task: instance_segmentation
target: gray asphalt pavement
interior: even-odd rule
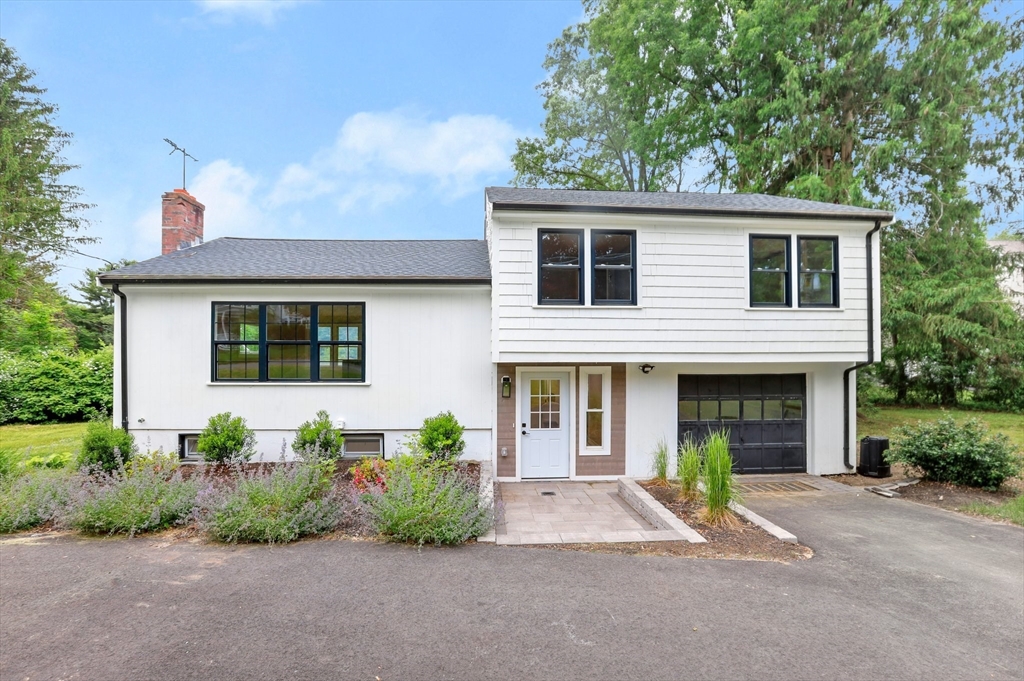
[[[835,493],[827,496],[750,501],[749,506],[794,532],[818,553],[814,559],[792,564],[625,556],[486,545],[439,549],[349,541],[315,541],[274,548],[134,539],[30,538],[23,535],[0,543],[0,676],[1,680],[296,679],[874,679],[1024,679],[1024,530],[960,516],[903,501]]]

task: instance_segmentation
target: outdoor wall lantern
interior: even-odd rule
[[[503,376],[501,379],[501,394],[503,398],[511,398],[511,380],[509,376]]]
[[[642,364],[639,368],[644,374],[648,374],[655,368],[654,365],[648,364]]]

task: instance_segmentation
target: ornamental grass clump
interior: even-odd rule
[[[919,422],[917,426],[901,426],[894,429],[892,448],[886,452],[886,460],[891,463],[901,463],[917,470],[928,480],[957,484],[993,490],[999,488],[1006,478],[1016,475],[1021,471],[1021,462],[1007,436],[1003,434],[989,435],[986,425],[974,417],[959,425],[950,417],[943,417],[934,422]]]
[[[730,525],[736,521],[729,507],[730,502],[739,501],[732,470],[732,458],[729,448],[729,431],[718,431],[710,434],[704,441],[703,446],[704,453],[702,474],[706,507],[702,513],[702,520],[711,525]]]
[[[387,473],[383,492],[365,494],[361,497],[374,528],[378,533],[396,540],[419,544],[457,544],[482,535],[493,525],[493,511],[491,505],[479,495],[478,483],[459,470],[453,470],[407,455],[395,459]]]
[[[354,523],[358,509],[352,499],[332,486],[334,463],[330,461],[315,463],[302,461],[291,464],[279,464],[268,472],[262,468],[255,470],[236,469],[233,485],[217,489],[212,485],[201,491],[198,499],[196,517],[198,524],[214,538],[224,542],[286,543],[305,536],[327,534],[348,523]]]
[[[669,450],[668,446],[662,438],[657,444],[652,454],[652,471],[653,477],[651,482],[660,486],[668,486]]]
[[[700,478],[702,464],[700,446],[693,438],[691,433],[686,433],[678,445],[677,460],[677,474],[680,486],[680,498],[687,500],[697,499],[700,494],[698,485]]]
[[[70,473],[59,469],[38,469],[27,471],[21,475],[0,480],[0,533],[8,533],[31,528],[59,519],[64,515],[70,498]]]
[[[183,479],[179,471],[169,472],[165,466],[157,462],[135,464],[129,468],[121,467],[111,472],[95,469],[82,469],[73,480],[70,506],[65,523],[69,526],[84,532],[95,534],[126,534],[130,536],[145,532],[161,530],[184,522],[193,511],[199,488],[198,481]]]

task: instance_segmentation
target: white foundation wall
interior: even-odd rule
[[[235,285],[127,285],[120,288],[127,298],[128,338],[128,424],[140,445],[176,450],[179,434],[200,432],[211,415],[226,411],[244,417],[257,434],[259,455],[269,461],[280,457],[282,438],[290,444],[295,428],[324,408],[335,421],[344,420],[346,431],[384,433],[386,454],[393,454],[403,436],[418,429],[424,418],[450,409],[466,429],[466,458],[487,459],[490,452],[493,393],[489,330],[490,290],[488,286],[392,285],[359,286]],[[215,301],[259,303],[365,302],[366,383],[217,383],[212,381],[212,305]],[[115,330],[115,424],[121,424],[119,331]],[[121,312],[119,303],[115,322],[120,323]]]
[[[292,460],[296,457],[290,446],[296,433],[292,430],[255,430],[257,453],[251,461],[277,461],[281,460],[282,448],[286,460]],[[130,429],[141,451],[153,451],[176,452],[178,445],[178,435],[190,431],[178,430],[161,430],[138,428]],[[491,439],[491,429],[468,429],[463,432],[466,448],[462,460],[484,460],[488,455]],[[383,431],[385,457],[390,459],[404,449],[405,439],[416,434],[415,430]]]
[[[723,374],[802,373],[807,375],[807,473],[819,475],[834,474],[846,472],[843,462],[843,371],[849,365],[832,363],[681,364],[683,363],[656,364],[650,374],[644,374],[635,363],[627,365],[626,397],[627,430],[626,437],[626,476],[648,478],[651,474],[652,453],[660,439],[667,443],[672,454],[669,471],[674,471],[678,426],[678,375],[683,374]]]

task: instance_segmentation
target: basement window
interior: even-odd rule
[[[360,433],[356,434],[344,434],[343,456],[352,458],[373,457],[383,458],[384,454],[384,441],[383,434],[373,434]]]

